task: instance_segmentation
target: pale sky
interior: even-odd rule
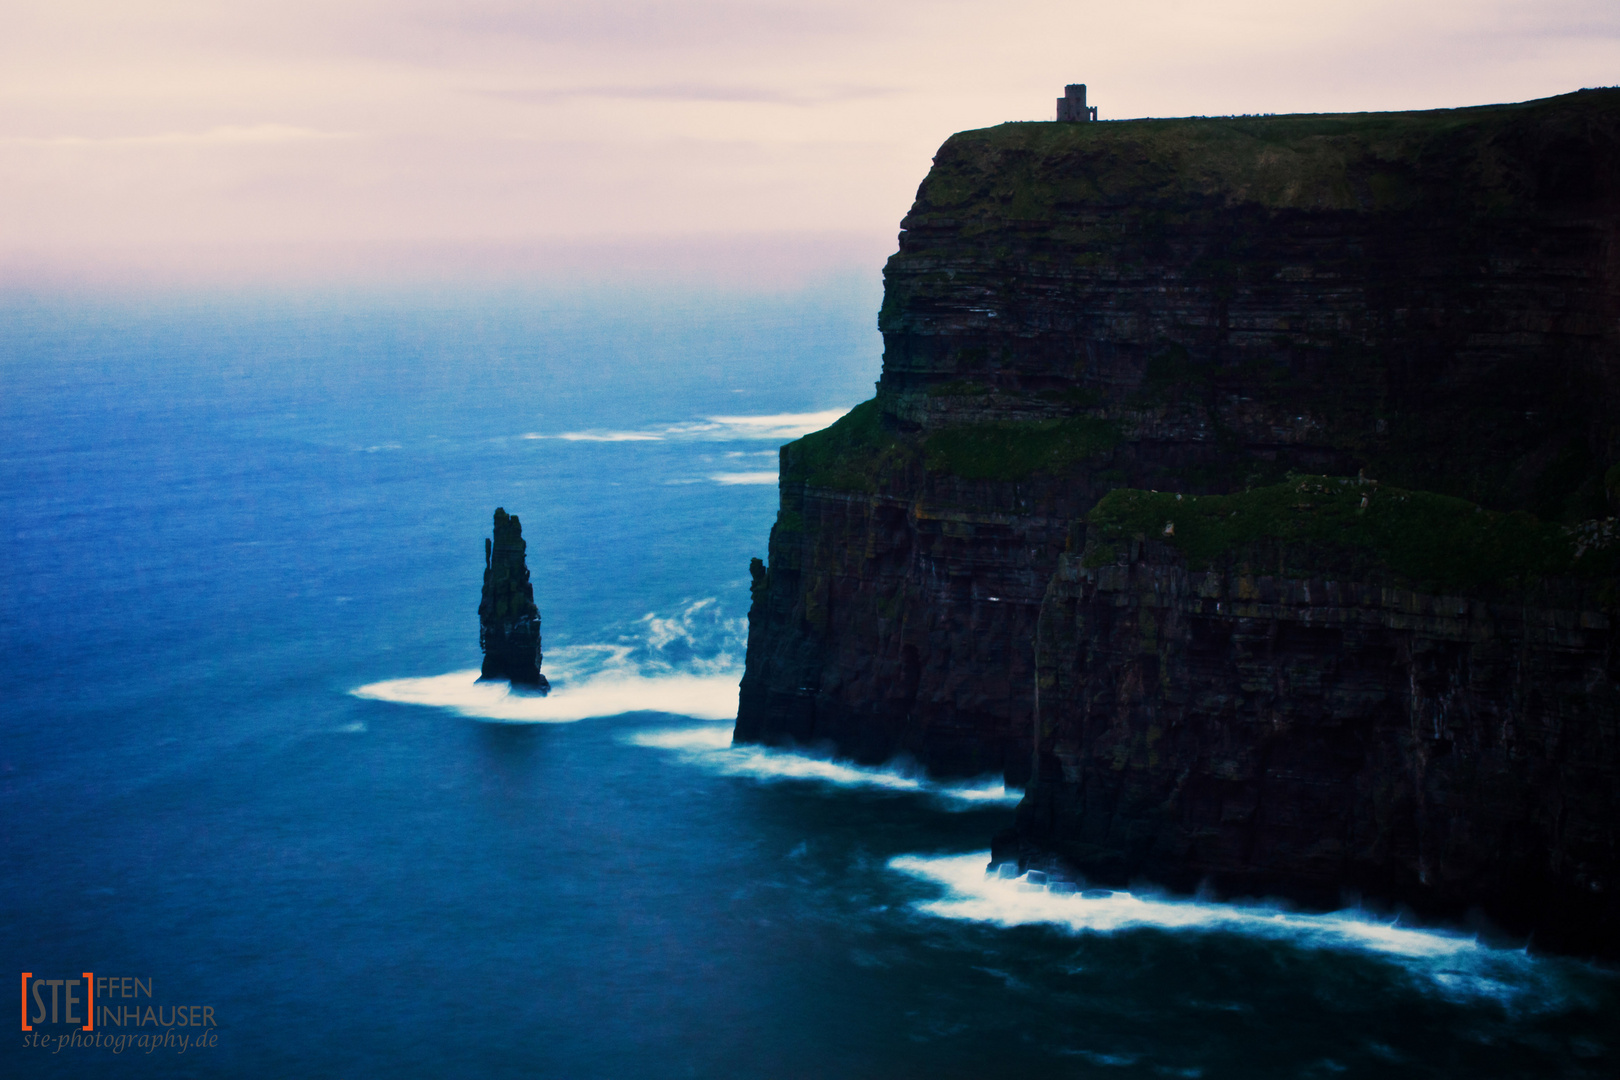
[[[1522,100],[1620,82],[1620,4],[1612,0],[1265,0],[1116,2],[856,0],[274,0],[6,0],[0,46],[0,282],[163,273],[372,276],[497,265],[522,273],[616,261],[745,268],[768,262],[880,265],[936,147],[952,132],[1012,120],[1050,119],[1065,82],[1086,82],[1103,119],[1200,114],[1433,108]]]

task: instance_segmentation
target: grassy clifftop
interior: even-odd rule
[[[814,488],[872,493],[883,489],[885,479],[920,462],[928,472],[974,480],[1019,481],[1039,473],[1063,475],[1111,450],[1120,439],[1117,423],[1088,416],[1020,422],[962,423],[925,433],[903,432],[885,425],[878,399],[860,404],[829,427],[782,447],[782,479],[790,484],[806,483]]]
[[[912,214],[918,223],[932,214],[1032,221],[1057,217],[1064,207],[1085,204],[1184,204],[1193,196],[1281,209],[1399,211],[1436,199],[1459,200],[1487,213],[1527,199],[1579,200],[1596,196],[1588,160],[1593,136],[1613,138],[1620,127],[1620,89],[1597,89],[1519,104],[1411,112],[1160,119],[1075,124],[1013,123],[956,134],[942,146]]]

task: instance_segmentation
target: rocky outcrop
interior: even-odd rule
[[[1077,832],[1046,724],[1086,696],[1043,701],[1036,729],[1037,683],[1067,663],[1036,642],[1057,604],[1112,604],[1062,593],[1053,575],[1084,558],[1087,522],[1101,499],[1120,489],[1217,496],[1267,488],[1299,475],[1373,476],[1389,487],[1529,519],[1567,539],[1606,527],[1605,475],[1620,461],[1620,90],[1598,90],[1518,105],[1417,113],[1017,124],[954,135],[935,157],[885,272],[883,372],[875,399],[781,451],[781,507],[764,562],[757,562],[736,736],[740,741],[825,743],[865,761],[908,753],[939,774],[1001,771],[1011,783],[1033,783],[1017,851],[1060,851]],[[1594,583],[1534,589],[1575,569],[1530,560],[1516,593],[1405,576],[1365,551],[1295,568],[1284,593],[1315,580],[1486,604],[1493,648],[1525,657],[1512,692],[1492,682],[1486,714],[1535,728],[1525,695],[1577,649],[1581,671],[1614,673],[1595,659],[1606,631],[1581,623],[1582,645],[1549,645],[1525,627],[1614,617],[1613,593]],[[1397,891],[1401,876],[1473,882],[1429,895],[1443,906],[1486,887],[1468,863],[1395,862],[1377,871],[1329,871],[1311,880]],[[1375,656],[1438,655],[1392,623],[1365,655],[1348,627],[1336,631],[1350,670],[1372,671]],[[1213,652],[1190,669],[1181,693],[1225,695],[1238,653]],[[1416,708],[1389,687],[1427,675],[1392,659],[1378,674],[1377,709]],[[1231,887],[1307,878],[1264,862],[1230,872]],[[1590,889],[1585,855],[1559,855],[1556,889]],[[1272,618],[1263,633],[1310,641],[1319,625],[1298,614]],[[1354,589],[1341,604],[1361,626],[1396,616]],[[1186,884],[1191,848],[1160,861],[1129,863]],[[1372,775],[1412,763],[1393,751],[1359,759]],[[1468,622],[1432,639],[1475,644],[1484,623]],[[1582,712],[1587,750],[1606,739],[1607,721]],[[1475,789],[1440,786],[1446,800],[1467,802]],[[1368,837],[1345,833],[1345,852]]]
[[[480,645],[484,653],[481,678],[508,680],[512,683],[549,691],[549,684],[541,673],[541,620],[525,560],[526,544],[522,537],[520,519],[499,508],[494,512],[492,540],[486,539],[486,567],[480,606]]]
[[[865,760],[907,753],[944,774],[999,770],[1019,784],[1030,775],[1036,617],[1070,525],[1114,487],[1217,493],[1278,481],[1290,471],[1357,474],[1566,522],[1601,516],[1603,473],[1620,455],[1620,92],[1605,89],[1519,105],[1418,113],[1017,124],[953,135],[936,156],[885,272],[883,371],[876,398],[829,429],[783,448],[780,513],[756,582],[736,736],[742,740],[828,742]]]
[[[1494,923],[1554,948],[1620,955],[1620,640],[1615,632],[1620,533],[1609,518],[1591,537],[1464,503],[1347,478],[1298,477],[1281,486],[1222,498],[1115,491],[1091,513],[1083,548],[1062,555],[1042,607],[1037,636],[1036,770],[1012,834],[998,838],[996,858],[1065,866],[1095,883],[1123,885],[1136,878],[1224,895],[1283,895],[1329,907],[1353,893],[1456,917],[1478,909]]]

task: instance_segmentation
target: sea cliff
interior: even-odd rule
[[[1225,497],[1115,491],[1092,509],[1078,549],[1062,555],[1042,605],[1036,637],[1036,770],[1012,833],[996,838],[1000,860],[1071,866],[1099,885],[1141,880],[1224,895],[1282,894],[1327,907],[1355,896],[1455,917],[1477,909],[1493,923],[1549,947],[1620,955],[1620,814],[1615,573],[1620,567],[1620,539],[1612,519],[1585,533],[1437,495],[1396,489],[1360,478],[1296,476],[1281,484]]]
[[[952,136],[935,157],[885,272],[883,371],[874,400],[781,451],[781,509],[755,582],[736,738],[828,744],[866,761],[908,754],[940,774],[996,771],[1029,788],[1010,858],[1059,857],[1090,875],[1288,893],[1321,902],[1347,887],[1446,910],[1477,905],[1507,926],[1544,931],[1555,907],[1588,928],[1562,941],[1578,948],[1620,893],[1617,799],[1612,493],[1620,460],[1620,90],[1596,90],[1516,105],[1409,113],[1014,124]],[[1248,533],[1114,514],[1100,539],[1096,511],[1181,497],[1280,498],[1301,482],[1356,499],[1306,518],[1235,508]],[[1245,794],[1177,804],[1197,776],[1225,777]],[[1500,552],[1448,523],[1465,518],[1515,538]],[[1387,493],[1418,500],[1425,514],[1384,514]],[[1456,543],[1472,551],[1469,573],[1448,571]],[[1328,519],[1350,533],[1311,531]]]

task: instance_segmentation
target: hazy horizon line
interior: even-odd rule
[[[0,251],[0,294],[138,293],[209,290],[469,286],[676,284],[769,291],[801,288],[821,280],[865,272],[876,277],[897,246],[898,227],[887,233],[821,230],[693,233],[643,236],[611,235],[512,239],[489,238],[349,241],[236,241],[215,243],[69,245]]]

